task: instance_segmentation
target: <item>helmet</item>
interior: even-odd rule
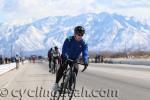
[[[80,35],[78,36],[83,36],[85,33],[85,29],[81,26],[76,26],[74,29],[74,33]]]
[[[56,51],[58,48],[56,45],[55,47],[54,47]]]
[[[19,55],[20,54],[16,54],[17,58]]]
[[[54,48],[50,48],[49,51],[52,51],[53,49]]]

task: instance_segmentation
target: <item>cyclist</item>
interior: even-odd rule
[[[16,62],[16,69],[20,68],[19,67],[19,64],[20,58],[18,54],[17,53],[15,58]]]
[[[53,48],[50,48],[49,52],[48,50],[48,54],[49,66],[49,72],[51,72],[51,67],[52,69],[51,64],[51,62],[53,58]]]
[[[53,56],[54,66],[57,67],[55,65],[60,63],[60,53],[57,46],[54,47]]]
[[[1,54],[0,57],[0,64],[3,64],[3,58]]]
[[[86,69],[88,65],[88,46],[82,38],[85,33],[85,29],[81,26],[76,26],[74,29],[74,35],[69,37],[65,40],[63,45],[61,59],[62,59],[62,63],[59,69],[58,70],[56,77],[56,81],[52,89],[55,91],[59,90],[59,86],[58,84],[63,75],[64,70],[67,68],[68,64],[70,65],[70,63],[66,63],[67,59],[77,60],[79,57],[82,51],[82,56],[84,64],[84,69]],[[75,68],[74,72],[76,73],[77,76],[78,70],[78,64],[75,64]]]

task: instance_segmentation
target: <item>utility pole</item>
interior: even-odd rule
[[[11,58],[12,58],[13,46],[11,42]]]
[[[22,57],[23,56],[22,53],[22,47],[20,47],[20,56]]]

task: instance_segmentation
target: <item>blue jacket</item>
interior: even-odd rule
[[[74,60],[78,59],[82,51],[82,57],[85,64],[89,63],[88,62],[88,56],[89,58],[88,53],[88,46],[85,42],[84,40],[78,41],[75,40],[74,36],[69,36],[71,37],[68,37],[65,41],[63,45],[62,52],[62,56],[69,57],[69,59],[73,59]]]

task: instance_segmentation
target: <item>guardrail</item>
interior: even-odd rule
[[[16,68],[16,63],[14,62],[15,63],[5,64],[0,65],[0,75],[1,75],[15,68]],[[22,65],[22,61],[21,63],[20,61],[19,66]],[[24,64],[28,62],[27,60],[23,62],[25,63]]]
[[[118,64],[125,64],[138,65],[145,65],[150,66],[150,60],[148,59],[119,59],[121,60],[117,59],[119,60],[111,59],[106,61],[109,63]]]
[[[0,75],[13,69],[16,68],[16,63],[12,63],[8,64],[0,65]]]

